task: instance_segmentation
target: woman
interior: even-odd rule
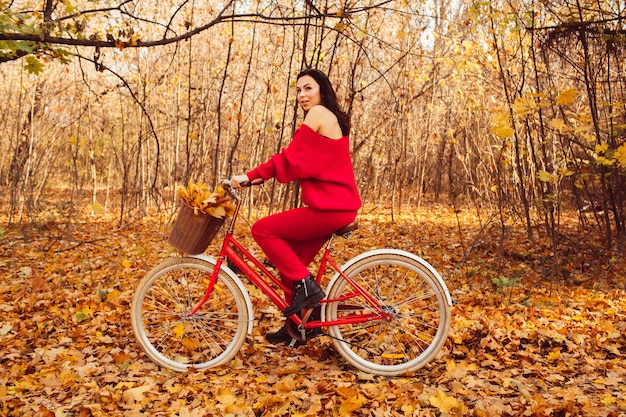
[[[283,313],[289,316],[315,304],[326,296],[307,268],[333,232],[353,222],[362,203],[356,185],[349,148],[350,121],[348,115],[340,109],[335,92],[327,76],[321,71],[307,68],[298,75],[296,85],[298,102],[305,113],[304,123],[295,132],[292,142],[279,153],[246,174],[233,176],[230,183],[235,189],[253,180],[275,178],[280,182],[300,181],[302,200],[305,206],[272,215],[257,221],[251,229],[252,236],[280,273],[282,282],[293,291],[284,295],[291,304]],[[284,325],[279,331],[267,334],[266,339],[272,343],[291,342],[291,338]]]

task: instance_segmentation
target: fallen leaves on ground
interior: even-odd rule
[[[0,266],[0,416],[146,416],[443,416],[450,415],[505,416],[617,416],[626,414],[626,337],[624,257],[620,253],[598,258],[599,249],[589,241],[564,244],[560,262],[555,263],[548,244],[527,241],[522,227],[506,226],[506,241],[500,246],[500,227],[487,228],[471,213],[456,213],[445,207],[429,207],[394,216],[394,223],[383,211],[361,216],[361,228],[349,241],[337,240],[340,256],[346,259],[370,248],[391,246],[417,253],[436,267],[445,278],[455,302],[450,335],[438,359],[418,371],[392,379],[368,375],[351,368],[333,349],[330,341],[325,335],[298,349],[267,344],[262,335],[280,325],[278,311],[253,292],[256,316],[254,332],[231,365],[200,372],[177,373],[159,368],[147,359],[134,339],[130,325],[129,304],[134,287],[148,270],[174,253],[166,244],[165,219],[151,218],[119,230],[106,221],[67,225],[45,223],[22,228],[3,224]],[[242,222],[242,241],[254,246]]]

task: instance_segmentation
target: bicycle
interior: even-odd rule
[[[319,284],[329,268],[335,272],[326,288],[326,297],[301,315],[293,313],[287,322],[292,347],[298,342],[305,344],[312,329],[328,329],[322,334],[330,337],[335,348],[348,363],[361,371],[382,376],[394,376],[421,368],[433,359],[444,345],[450,327],[452,300],[445,283],[437,271],[426,261],[412,253],[395,249],[378,249],[365,252],[339,266],[331,255],[334,240],[339,237],[348,238],[359,227],[356,221],[332,234],[324,248],[316,278]],[[154,267],[139,283],[131,301],[131,322],[135,337],[149,358],[161,366],[178,371],[185,371],[191,368],[204,369],[227,364],[235,357],[253,328],[254,313],[251,298],[245,286],[233,269],[237,269],[283,312],[289,305],[277,290],[286,291],[285,284],[235,238],[234,232],[242,201],[237,191],[226,186],[236,205],[217,258],[204,254],[190,255],[169,259]],[[312,315],[315,307],[319,312],[319,319]]]

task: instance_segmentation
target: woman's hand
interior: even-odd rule
[[[242,186],[250,181],[247,175],[243,174],[239,175],[236,175],[231,177],[230,184],[232,188],[237,189],[242,188]]]

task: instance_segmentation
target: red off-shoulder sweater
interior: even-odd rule
[[[337,140],[324,137],[304,123],[295,133],[291,143],[264,163],[247,173],[248,178],[252,181],[259,178],[266,180],[274,177],[280,182],[284,183],[299,180],[301,188],[303,203],[315,210],[357,211],[362,203],[356,186],[353,168],[349,148],[349,137],[345,136]]]

